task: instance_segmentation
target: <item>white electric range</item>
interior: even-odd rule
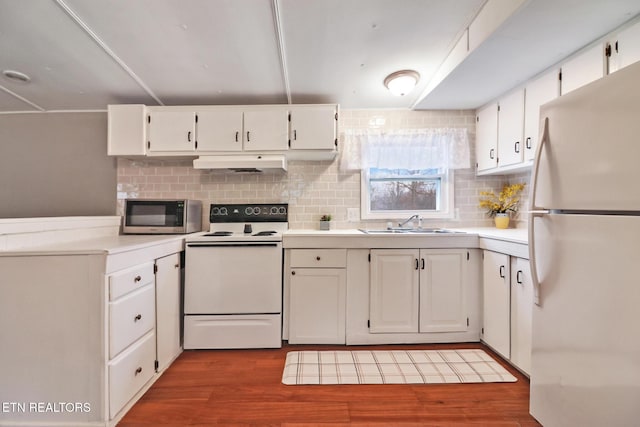
[[[189,236],[186,240],[184,309],[184,349],[251,348],[279,348],[282,344],[282,275],[283,265],[282,232],[288,229],[288,204],[211,204],[210,209],[210,231]]]

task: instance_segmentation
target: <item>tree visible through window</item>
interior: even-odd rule
[[[384,169],[370,168],[369,173],[369,212],[384,211],[435,211],[439,209],[440,192],[442,185],[442,174],[436,169],[421,170],[393,169]]]

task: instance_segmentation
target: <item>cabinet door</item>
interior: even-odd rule
[[[534,159],[538,143],[540,132],[540,106],[558,97],[560,83],[558,74],[559,70],[553,70],[529,83],[525,89],[525,104],[524,127],[524,161],[530,161]]]
[[[476,147],[477,169],[479,172],[497,167],[498,117],[497,103],[492,103],[478,110],[476,120]]]
[[[271,109],[267,110],[244,111],[243,147],[244,151],[261,151],[284,150],[288,150],[288,111],[284,109]]]
[[[640,23],[636,23],[618,33],[616,40],[611,44],[612,52],[609,61],[609,72],[612,73],[631,64],[640,60]]]
[[[346,293],[346,269],[332,268],[295,268],[291,270],[290,285],[289,314],[289,343],[296,344],[345,344]]]
[[[156,332],[157,348],[158,372],[164,370],[175,358],[181,352],[180,333],[180,307],[181,285],[181,271],[180,254],[176,253],[156,260],[157,271],[156,274]]]
[[[530,374],[531,364],[532,320],[533,300],[534,296],[529,264],[528,260],[515,257],[511,259],[511,362],[526,373]]]
[[[510,357],[510,257],[507,255],[485,250],[483,254],[483,313],[484,317],[482,338],[484,342],[507,359]]]
[[[301,149],[334,150],[336,147],[337,109],[335,105],[322,105],[320,106],[302,106],[298,107],[292,106],[290,112],[291,118],[290,149]]]
[[[498,126],[498,166],[506,166],[521,163],[523,159],[524,146],[523,142],[524,124],[524,90],[520,89],[513,92],[501,99],[499,103]]]
[[[107,154],[111,156],[146,155],[146,128],[145,124],[146,120],[146,111],[144,105],[108,105],[108,150]]]
[[[370,333],[399,332],[418,332],[419,280],[419,249],[391,249],[389,250],[371,250],[370,305]]]
[[[219,151],[232,152],[242,150],[242,143],[243,115],[241,111],[230,109],[222,109],[217,111],[207,111],[198,113],[197,133],[197,151],[201,152],[206,151],[221,152]]]
[[[150,152],[156,152],[195,151],[195,134],[196,112],[156,112],[149,113],[148,134],[148,146]]]
[[[600,43],[585,51],[561,65],[562,67],[561,95],[563,95],[600,78],[604,77],[604,56],[603,47]]]
[[[420,304],[419,308],[420,314],[420,332],[458,332],[468,330],[465,286],[467,282],[467,273],[466,250],[420,250]]]

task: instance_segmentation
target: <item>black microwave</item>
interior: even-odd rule
[[[181,199],[162,199],[158,200],[144,199],[126,199],[124,209],[123,233],[128,234],[184,234],[201,231],[202,213],[202,201]]]

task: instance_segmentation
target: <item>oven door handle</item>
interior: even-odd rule
[[[280,243],[270,242],[262,243],[258,242],[246,243],[199,243],[194,242],[190,243],[186,243],[188,247],[277,247]]]

